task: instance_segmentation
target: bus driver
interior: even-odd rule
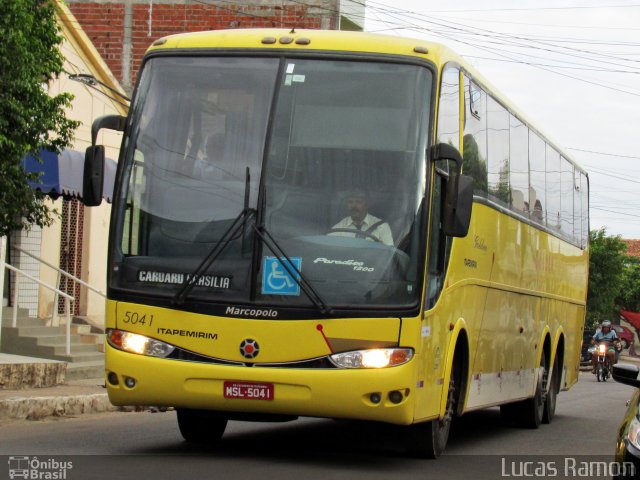
[[[328,233],[330,235],[344,236],[360,238],[364,238],[371,241],[378,241],[386,245],[393,246],[393,239],[391,230],[388,223],[368,213],[368,200],[366,192],[362,189],[357,188],[350,191],[345,199],[345,206],[349,215],[334,225]]]

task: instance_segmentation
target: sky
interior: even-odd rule
[[[588,172],[590,180],[590,229],[606,228],[607,235],[619,235],[625,239],[640,239],[640,0],[439,0],[367,0],[365,31],[427,39],[447,45],[464,57],[525,114],[527,118]]]

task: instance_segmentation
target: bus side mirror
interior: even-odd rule
[[[461,174],[463,160],[459,151],[451,145],[443,143],[439,143],[430,147],[430,158],[432,162],[444,160],[450,160],[455,162],[457,167],[455,172],[450,175],[447,184],[444,202],[444,209],[442,221],[442,229],[446,236],[463,237],[467,235],[469,229],[473,198],[473,178]]]
[[[118,131],[124,131],[126,123],[126,117],[118,115],[108,115],[97,118],[93,123],[91,129],[92,145],[86,149],[85,154],[83,177],[83,191],[82,200],[85,206],[91,207],[98,206],[102,203],[105,160],[105,148],[101,145],[96,145],[97,136],[100,129],[105,128]]]
[[[612,375],[615,381],[638,388],[640,388],[640,370],[637,365],[622,363],[618,363],[613,366],[612,371]]]
[[[446,193],[442,228],[445,235],[455,237],[465,237],[468,233],[470,222],[472,208],[473,194],[473,179],[468,176],[458,174],[454,178],[449,180]],[[452,181],[454,185],[449,185]]]
[[[118,115],[108,115],[97,118],[92,124],[91,130],[92,140],[92,146],[96,146],[97,135],[100,129],[104,128],[123,132],[125,129],[126,121],[126,117]]]
[[[105,150],[103,145],[91,146],[86,149],[83,176],[83,190],[82,201],[84,205],[89,207],[98,206],[102,203],[103,189]]]

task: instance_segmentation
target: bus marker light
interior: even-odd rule
[[[125,377],[125,381],[124,382],[127,388],[134,388],[136,384],[136,380],[134,378],[130,377]]]
[[[381,399],[381,397],[380,393],[373,393],[371,394],[370,395],[370,400],[373,404],[377,404],[380,403]]]

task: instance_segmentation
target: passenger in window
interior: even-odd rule
[[[532,214],[533,219],[541,223],[543,220],[543,209],[540,200],[536,200],[534,206],[534,208]]]
[[[198,159],[195,163],[194,173],[197,178],[220,180],[233,178],[231,174],[225,170],[224,159],[224,134],[220,133],[213,133],[208,136],[206,143],[205,152],[201,152]]]
[[[391,230],[388,223],[368,213],[368,198],[366,192],[362,189],[354,189],[348,193],[345,199],[345,206],[349,215],[332,227],[328,234],[333,235],[361,238],[382,243],[386,245],[393,246],[393,239]]]

